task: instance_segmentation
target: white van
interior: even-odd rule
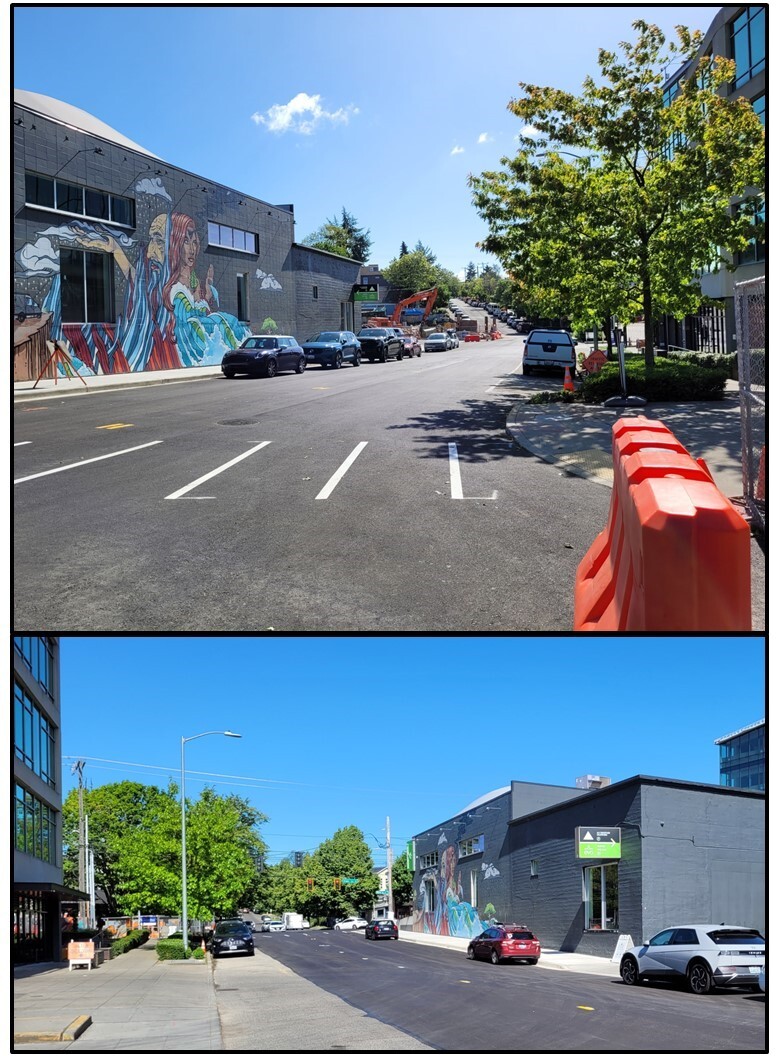
[[[283,923],[285,927],[285,930],[302,930],[304,926],[304,919],[302,914],[290,912],[285,912],[282,916]]]
[[[570,374],[574,378],[576,370],[576,354],[575,350],[577,343],[566,330],[536,329],[530,331],[524,342],[522,373],[527,376],[535,369],[559,368],[563,371],[565,367],[570,367]]]

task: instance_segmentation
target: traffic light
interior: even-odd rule
[[[294,851],[293,854],[293,865],[296,867],[301,867],[303,860],[304,855],[302,851]]]
[[[308,891],[312,891],[313,890],[315,881],[313,877],[308,877],[306,882]]]
[[[339,877],[335,877],[334,879],[333,877],[333,887],[336,891],[341,889],[341,880]]]

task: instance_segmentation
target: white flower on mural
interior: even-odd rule
[[[134,188],[138,194],[146,194],[160,196],[172,202],[172,198],[163,186],[161,179],[147,177],[138,181]]]
[[[282,284],[272,275],[264,272],[260,269],[257,269],[256,274],[256,279],[261,279],[261,289],[282,290]]]
[[[499,871],[492,863],[481,863],[481,868],[485,875],[484,878],[487,879],[494,876],[498,876],[501,875]]]

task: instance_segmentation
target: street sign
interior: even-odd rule
[[[585,859],[612,858],[621,858],[621,828],[601,828],[593,826],[587,827],[583,826],[575,829],[576,857]]]
[[[350,885],[356,884],[359,882],[358,878],[343,877],[341,879],[343,884]]]
[[[379,896],[387,896],[389,893],[388,889],[381,889],[383,890],[379,890],[375,893]]]
[[[583,367],[590,373],[597,373],[607,362],[607,358],[606,354],[597,348],[592,351],[583,361]]]

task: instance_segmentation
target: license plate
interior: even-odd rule
[[[230,949],[236,949],[237,945],[236,941],[232,940],[230,940],[228,945]]]

